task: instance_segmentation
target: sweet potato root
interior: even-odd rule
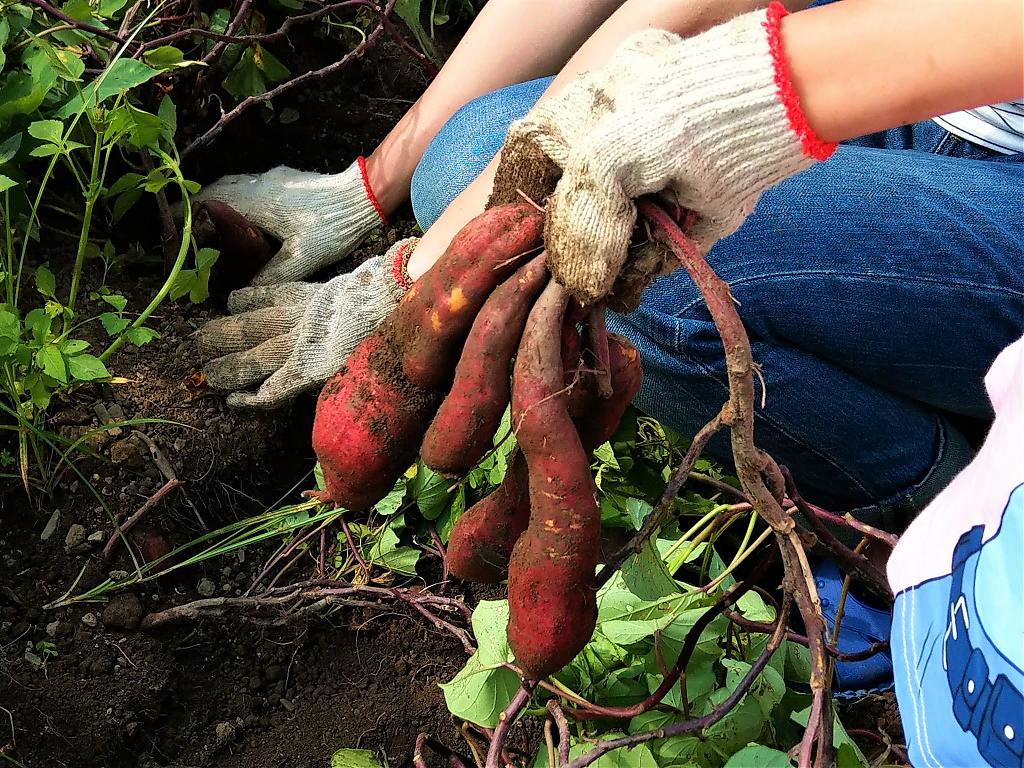
[[[320,461],[326,485],[325,499],[351,510],[367,510],[391,490],[397,478],[415,461],[418,437],[438,405],[440,394],[416,387],[405,379],[397,351],[380,335],[372,335],[357,346],[344,365],[325,385],[319,397],[313,431],[313,446]]]
[[[397,344],[402,353],[403,368],[409,381],[425,389],[446,390],[451,384],[464,342],[473,322],[489,295],[521,265],[522,259],[540,246],[544,220],[543,213],[526,203],[491,208],[467,224],[453,240],[438,263],[413,285],[392,315]]]
[[[479,583],[496,583],[506,578],[509,560],[515,543],[528,526],[530,514],[527,465],[522,452],[517,450],[511,457],[505,479],[495,491],[468,509],[457,521],[450,536],[447,555],[450,571],[460,578]],[[612,334],[609,338],[612,396],[607,401],[600,398],[591,376],[583,376],[569,393],[568,407],[579,434],[581,444],[588,455],[613,436],[626,409],[639,390],[642,376],[639,354],[625,338]],[[572,378],[573,354],[579,353],[578,334],[567,334],[563,328],[562,351],[567,385]]]
[[[455,366],[475,316],[491,292],[514,271],[524,255],[539,245],[544,216],[531,206],[524,204],[493,208],[466,224],[436,265],[415,284],[377,331],[356,348],[343,368],[325,386],[319,398],[313,432],[313,444],[324,472],[327,488],[322,497],[351,510],[367,509],[386,495],[402,472],[413,462],[425,432],[452,380]]]
[[[599,554],[600,516],[589,460],[568,412],[560,350],[560,332],[569,295],[562,286],[552,280],[531,311],[515,363],[512,396],[512,422],[529,468],[530,524],[514,546],[509,568],[509,642],[518,663],[529,678],[540,678],[555,672],[569,662],[590,639],[596,622],[595,570]]]
[[[457,366],[453,385],[426,433],[420,452],[422,460],[435,471],[452,476],[463,474],[477,464],[487,451],[509,399],[511,362],[519,343],[529,310],[547,279],[543,256],[538,256],[522,267],[491,294],[474,321]]]
[[[505,477],[498,488],[469,508],[457,521],[450,535],[446,554],[450,571],[459,578],[477,583],[494,583],[502,581],[506,577],[510,554],[515,543],[528,525],[530,513],[527,464],[520,450],[516,450],[510,458]]]

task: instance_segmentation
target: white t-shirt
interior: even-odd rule
[[[1013,101],[952,113],[935,118],[937,123],[951,133],[969,141],[1003,154],[1024,153],[1024,101]]]

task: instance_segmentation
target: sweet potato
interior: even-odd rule
[[[412,463],[431,420],[452,381],[456,363],[475,316],[491,292],[514,271],[524,255],[539,245],[544,216],[526,203],[492,209],[472,220],[461,230],[439,261],[415,284],[378,330],[355,349],[343,368],[328,381],[320,395],[313,432],[313,444],[324,472],[326,491],[320,496],[350,510],[364,510],[386,496],[402,472]]]
[[[418,439],[440,401],[441,394],[419,388],[407,381],[403,373],[397,351],[384,337],[374,334],[358,345],[341,369],[326,384],[320,394],[313,429],[313,446],[321,464],[326,486],[323,498],[351,510],[367,510],[391,490],[396,480],[415,460]]]
[[[547,277],[543,256],[538,256],[522,267],[491,294],[475,319],[463,349],[451,390],[441,405],[425,436],[420,453],[425,464],[439,473],[454,476],[465,473],[477,463],[491,447],[493,437],[509,399],[511,362],[517,348],[532,303],[543,287]]]
[[[489,295],[521,265],[522,259],[540,247],[544,220],[543,213],[526,203],[491,208],[467,224],[453,240],[439,262],[413,285],[392,315],[397,345],[401,351],[403,369],[409,381],[425,389],[446,390],[451,384],[465,339],[475,318]]]
[[[509,559],[513,546],[527,526],[530,514],[527,465],[521,451],[516,450],[510,458],[505,477],[498,488],[469,508],[457,521],[450,535],[446,554],[449,569],[456,576],[465,580],[480,583],[494,583],[502,581],[506,577]]]
[[[568,299],[566,289],[552,280],[531,311],[515,363],[512,394],[512,422],[529,468],[530,525],[515,544],[509,566],[509,642],[517,661],[527,678],[538,679],[559,670],[573,658],[590,639],[596,622],[595,570],[599,556],[600,516],[589,460],[568,412],[560,353],[560,332]]]
[[[530,515],[529,481],[526,462],[522,452],[517,450],[510,459],[505,478],[495,491],[469,508],[457,521],[450,536],[447,554],[449,567],[453,574],[465,580],[484,583],[498,582],[506,578],[509,559],[515,543],[527,527]],[[610,333],[609,339],[612,397],[603,401],[596,390],[592,376],[583,376],[568,395],[568,408],[580,436],[581,445],[588,455],[613,436],[626,409],[639,390],[642,374],[639,353],[625,338]],[[562,356],[566,379],[571,380],[574,372],[566,362],[579,352],[579,334],[567,332],[564,326],[562,341]]]

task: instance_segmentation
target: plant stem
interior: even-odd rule
[[[66,306],[68,313],[73,313],[78,291],[91,229],[91,221],[95,205],[98,199],[101,186],[101,180],[99,174],[103,134],[96,130],[89,182],[85,205],[68,300]]]
[[[164,283],[150,303],[129,327],[110,344],[99,357],[100,361],[105,361],[125,343],[128,331],[140,327],[160,305],[168,294],[186,260],[191,242],[192,214],[184,178],[177,162],[164,153],[160,152],[164,161],[174,173],[182,195],[182,206],[183,220],[182,237],[176,260]]]

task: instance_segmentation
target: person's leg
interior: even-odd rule
[[[711,251],[708,261],[731,286],[767,383],[766,407],[757,413],[757,443],[792,469],[807,498],[837,510],[863,509],[867,518],[894,528],[933,497],[970,458],[967,443],[945,416],[945,411],[984,417],[988,412],[982,377],[999,350],[1024,331],[1024,233],[1015,192],[1024,182],[1024,164],[955,159],[922,153],[842,147],[833,159],[767,192],[746,225]],[[726,397],[724,360],[717,332],[687,274],[680,271],[654,282],[636,314],[610,319],[610,326],[639,344],[646,377],[637,405],[682,433],[690,435],[715,413]],[[728,447],[721,441],[712,446],[716,457],[727,461]]]
[[[525,115],[545,90],[554,78],[546,77],[502,88],[473,100],[455,113],[445,124],[425,151],[412,177],[410,197],[416,221],[423,231],[428,230],[457,196],[483,171],[501,148],[510,124]]]

